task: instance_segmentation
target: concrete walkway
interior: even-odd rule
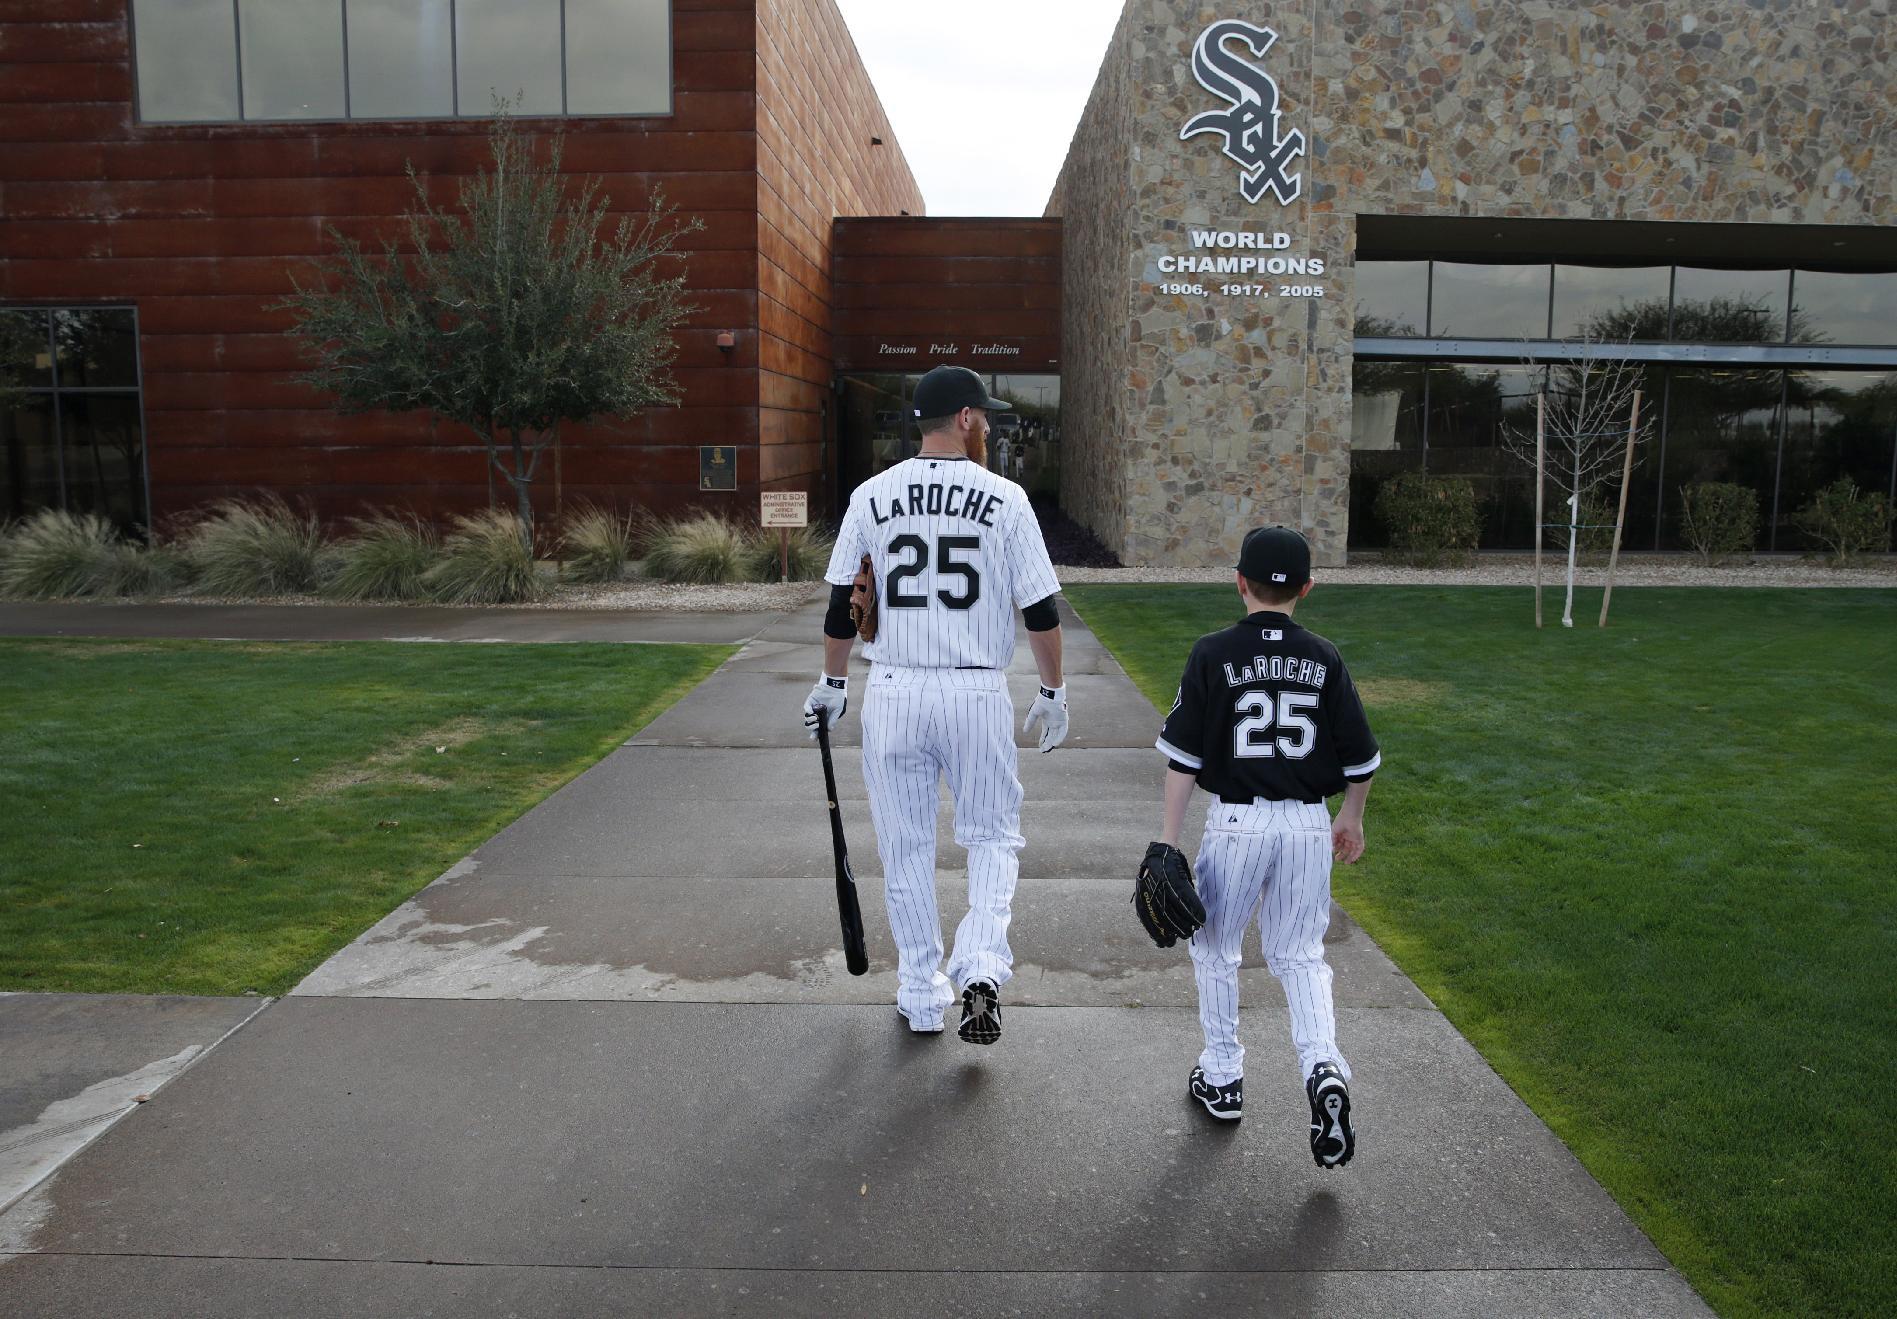
[[[88,1315],[638,1314],[743,1315],[1319,1313],[1356,1315],[1707,1314],[1691,1289],[1438,1012],[1340,912],[1329,935],[1361,1134],[1357,1161],[1338,1174],[1314,1169],[1279,990],[1261,965],[1245,968],[1250,1113],[1236,1129],[1214,1126],[1183,1094],[1199,1040],[1188,959],[1151,948],[1127,908],[1131,869],[1156,823],[1159,774],[1151,709],[1096,641],[1068,616],[1074,738],[1055,755],[1022,757],[1029,806],[1003,1042],[990,1050],[900,1030],[876,854],[855,755],[839,759],[844,814],[870,929],[871,974],[847,976],[837,942],[822,776],[795,712],[820,660],[814,607],[761,626],[741,655],[604,761],[500,834],[186,1069],[0,1217],[0,1313]],[[962,874],[943,810],[944,922],[960,916]],[[1013,678],[1018,703],[1033,677],[1024,647]]]

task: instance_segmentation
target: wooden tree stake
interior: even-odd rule
[[[1628,433],[1613,544],[1611,549],[1599,626],[1604,628],[1606,625],[1616,566],[1621,543],[1637,434],[1642,391],[1636,389],[1633,393]]]
[[[1545,440],[1545,392],[1537,392],[1536,444],[1536,478],[1534,532],[1534,595],[1535,625],[1539,630],[1543,625],[1542,594],[1542,544],[1544,536],[1544,462]]]

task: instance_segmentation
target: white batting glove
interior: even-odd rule
[[[1033,732],[1039,725],[1039,749],[1043,754],[1048,753],[1064,741],[1070,725],[1065,685],[1058,688],[1039,687],[1038,694],[1025,719],[1023,727],[1025,732]]]
[[[826,674],[820,676],[803,706],[804,724],[812,740],[817,736],[819,710],[828,711],[828,727],[833,730],[847,709],[848,677],[833,677]]]

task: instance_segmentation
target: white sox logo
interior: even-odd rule
[[[1275,31],[1240,20],[1223,20],[1210,24],[1199,36],[1192,55],[1192,70],[1201,86],[1230,102],[1230,109],[1202,112],[1187,122],[1180,135],[1181,141],[1199,133],[1219,131],[1225,138],[1224,154],[1240,165],[1240,191],[1248,202],[1257,203],[1268,189],[1287,206],[1301,194],[1301,173],[1288,172],[1288,168],[1305,150],[1305,139],[1297,129],[1279,135],[1279,94],[1276,82],[1258,65],[1229,51],[1224,43],[1235,36],[1247,46],[1254,57],[1261,57],[1277,39]]]

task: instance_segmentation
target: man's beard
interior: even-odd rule
[[[970,461],[979,467],[987,467],[987,449],[984,436],[979,427],[970,431],[965,444],[965,450]]]

